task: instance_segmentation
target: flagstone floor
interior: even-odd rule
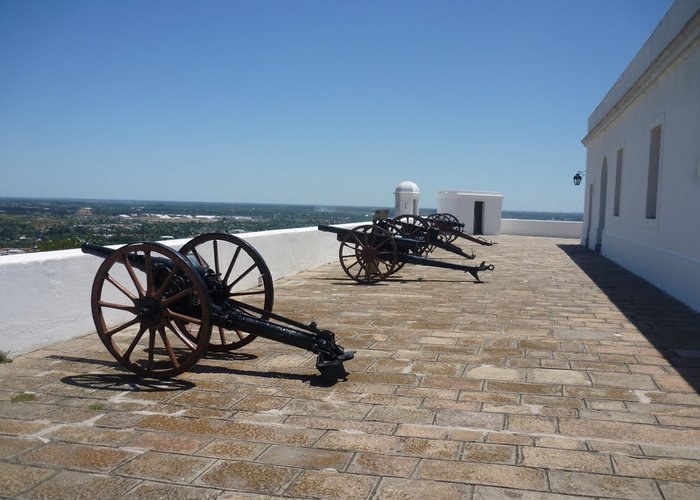
[[[600,256],[567,239],[499,236],[495,247],[476,247],[477,259],[497,266],[478,284],[462,272],[408,265],[392,279],[373,286],[359,286],[346,277],[336,262],[275,283],[275,312],[334,331],[340,344],[358,352],[346,365],[348,380],[329,386],[319,382],[312,354],[259,338],[239,351],[209,356],[180,378],[162,383],[140,379],[119,368],[94,333],[14,358],[13,362],[0,365],[0,495],[4,498],[217,498],[283,498],[394,499],[574,498],[687,499],[700,497],[700,315]],[[439,251],[434,258],[466,263],[462,259]]]

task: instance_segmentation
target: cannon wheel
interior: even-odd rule
[[[401,231],[405,237],[417,240],[423,242],[416,252],[417,255],[422,255],[427,252],[430,247],[430,224],[422,217],[416,215],[404,214],[393,219],[395,226],[401,229]]]
[[[400,225],[396,223],[392,218],[386,221],[382,221],[383,223],[380,227],[387,230],[392,237],[404,237],[406,236],[403,230]],[[391,271],[390,274],[392,275],[396,273],[405,266],[406,262],[404,261],[398,261]]]
[[[265,320],[269,319],[273,307],[274,295],[272,275],[264,260],[254,247],[241,238],[226,233],[210,233],[194,237],[179,250],[181,254],[199,265],[213,270],[220,286],[216,286],[217,293],[212,296],[214,303],[229,300],[244,309],[247,304],[255,309],[245,309],[253,316]],[[227,330],[216,324],[210,340],[210,350],[220,352],[238,349],[252,342],[257,336],[238,330]]]
[[[432,214],[427,217],[428,222],[430,223],[438,230],[439,238],[446,243],[450,243],[456,240],[458,236],[455,230],[455,224],[459,224],[459,220],[454,215],[447,213],[435,213],[437,214]]]
[[[93,317],[98,335],[109,351],[122,366],[142,376],[163,379],[177,376],[192,367],[206,352],[211,334],[211,314],[207,289],[201,277],[187,260],[174,250],[157,243],[138,243],[125,246],[117,250],[104,261],[98,270],[93,283],[91,301]],[[138,258],[145,263],[145,271],[139,271],[133,263]],[[171,263],[169,267],[159,264],[158,259],[165,259]],[[183,321],[185,326],[176,326],[175,322]]]
[[[376,225],[361,225],[347,232],[342,239],[339,252],[339,260],[344,271],[352,279],[363,284],[372,284],[385,279],[393,273],[398,261],[398,253],[396,243],[388,231]]]

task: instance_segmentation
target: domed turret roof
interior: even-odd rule
[[[403,181],[397,186],[395,190],[395,194],[400,193],[409,193],[420,194],[419,188],[414,182],[408,181]]]

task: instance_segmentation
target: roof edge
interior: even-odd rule
[[[700,2],[696,0],[676,0],[654,31],[588,119],[588,134],[581,140],[585,146],[629,106],[632,102],[658,78],[662,72],[696,43],[700,37]]]

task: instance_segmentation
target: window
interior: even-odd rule
[[[656,219],[657,213],[658,186],[659,182],[661,143],[662,126],[660,125],[651,130],[650,141],[649,162],[647,188],[646,205],[646,219]]]
[[[620,207],[621,187],[622,173],[623,149],[618,149],[617,154],[615,180],[614,205],[613,216],[620,216]]]

